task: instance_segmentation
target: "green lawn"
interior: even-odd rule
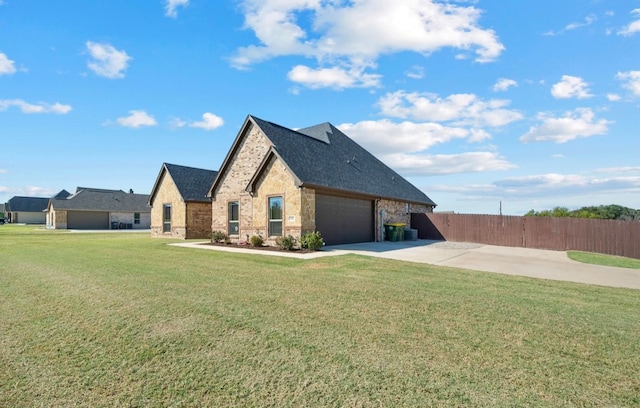
[[[304,260],[181,248],[166,245],[169,241],[134,233],[75,234],[36,230],[32,227],[4,225],[0,229],[0,407],[235,406],[350,407],[451,406],[640,406],[640,291],[557,282],[415,264],[352,255]]]
[[[581,262],[591,264],[609,266],[636,269],[640,269],[640,259],[636,259],[624,257],[588,252],[573,251],[568,251],[567,254],[570,259]]]

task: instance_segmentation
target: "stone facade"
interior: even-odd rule
[[[223,178],[215,191],[215,199],[212,203],[212,223],[211,227],[213,231],[223,231],[234,241],[241,241],[256,234],[253,225],[253,200],[250,194],[246,189],[268,151],[270,147],[269,141],[256,126],[251,125],[246,131],[247,133],[233,154],[229,159],[230,163]],[[228,228],[228,208],[230,202],[239,202],[239,234],[231,235]]]
[[[384,199],[380,199],[377,204],[377,209],[375,217],[376,229],[376,240],[380,241],[384,240],[384,224],[393,223],[404,223],[409,227],[411,223],[411,213],[433,213],[433,207],[428,205],[411,203]]]
[[[164,173],[156,194],[153,200],[151,212],[151,232],[152,236],[156,237],[160,236],[164,237],[181,238],[185,239],[187,235],[186,204],[183,200],[176,186],[171,177],[168,173]],[[163,232],[163,212],[165,204],[171,204],[171,232]]]
[[[54,229],[67,229],[67,211],[61,210],[51,210],[47,212],[47,227]]]

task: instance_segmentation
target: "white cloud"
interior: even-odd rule
[[[577,29],[586,26],[590,25],[597,20],[595,16],[587,16],[584,22],[576,22],[568,24],[564,29],[568,31]]]
[[[385,163],[404,175],[421,175],[448,174],[510,169],[515,166],[493,152],[474,152],[450,155],[435,155],[425,154],[426,150],[438,144],[446,143],[455,140],[466,140],[470,142],[477,142],[490,138],[489,134],[481,130],[470,130],[462,128],[448,127],[434,123],[417,123],[409,122],[395,123],[385,119],[377,121],[365,121],[352,124],[348,123],[339,125],[340,129]]]
[[[605,134],[608,132],[608,125],[614,122],[603,119],[596,120],[594,112],[589,108],[579,108],[571,112],[566,112],[564,116],[557,118],[545,113],[538,114],[538,120],[542,122],[540,125],[532,127],[526,134],[520,137],[520,142],[534,142],[551,141],[557,143],[564,143],[577,138],[582,138]]]
[[[640,32],[640,18],[627,25],[622,29],[618,31],[618,35],[629,36],[633,35],[638,32]],[[631,14],[635,15],[640,16],[640,8],[638,8],[631,11]]]
[[[87,41],[86,46],[93,60],[88,62],[87,66],[98,75],[112,79],[125,77],[123,72],[128,68],[128,63],[132,58],[125,53],[127,52],[118,50],[109,44],[103,44]]]
[[[377,121],[364,121],[353,124],[349,123],[341,124],[338,128],[362,145],[369,151],[377,155],[406,152],[421,152],[435,145],[449,142],[456,139],[466,139],[475,142],[491,137],[485,133],[478,134],[466,129],[458,127],[448,127],[435,123],[417,123],[405,121],[400,123],[395,123],[384,119]]]
[[[606,96],[608,100],[613,102],[618,101],[621,99],[620,95],[612,93],[608,94]]]
[[[8,75],[12,74],[16,72],[16,69],[14,65],[14,61],[9,59],[4,53],[0,52],[0,75]]]
[[[556,98],[566,99],[567,98],[575,98],[582,99],[594,96],[589,93],[588,85],[582,78],[568,75],[563,75],[561,81],[553,85],[550,93]]]
[[[629,71],[627,72],[619,72],[616,77],[620,80],[624,82],[623,87],[628,89],[632,91],[634,95],[640,96],[640,71]]]
[[[386,155],[381,159],[388,165],[400,173],[407,176],[420,176],[471,173],[508,170],[517,167],[494,152],[469,152],[460,154],[418,155],[401,153]]]
[[[424,73],[424,68],[420,66],[413,66],[410,70],[405,73],[407,77],[414,79],[420,79],[424,78],[425,72]]]
[[[481,28],[479,22],[482,12],[472,6],[463,7],[449,3],[440,3],[433,0],[362,0],[355,2],[308,0],[242,0],[245,13],[245,28],[252,30],[260,43],[239,48],[230,61],[236,68],[245,68],[252,64],[279,56],[298,55],[317,59],[321,69],[329,69],[333,66],[363,67],[372,65],[380,55],[406,51],[428,54],[447,47],[475,53],[477,62],[487,62],[495,60],[505,49],[493,30]],[[297,74],[327,73],[308,69]],[[377,81],[371,81],[369,86],[375,86]]]
[[[500,78],[493,87],[493,91],[495,92],[502,91],[506,91],[511,87],[517,87],[518,85],[517,81],[511,79],[505,78]]]
[[[313,69],[302,65],[296,65],[288,74],[288,79],[292,81],[306,86],[313,89],[324,88],[335,88],[339,89],[361,87],[369,87],[378,86],[380,75],[363,73],[363,69],[354,68],[347,70],[338,67]]]
[[[224,122],[222,118],[212,113],[207,112],[202,115],[202,121],[194,122],[188,125],[191,127],[200,128],[206,130],[213,130],[222,126]]]
[[[628,193],[634,191],[640,191],[640,177],[602,177],[591,175],[559,174],[552,173],[547,174],[510,178],[494,182],[496,186],[511,195],[528,196],[540,197],[546,195],[556,195],[560,192],[563,197],[573,195],[589,193],[618,192]]]
[[[157,123],[153,116],[149,115],[145,111],[141,110],[132,110],[128,112],[130,115],[126,117],[121,117],[116,120],[118,124],[124,127],[128,127],[137,128],[144,126],[153,126],[157,125]]]
[[[189,2],[189,0],[166,0],[165,5],[165,15],[172,18],[177,18],[177,8],[180,6],[184,7],[188,6]]]
[[[12,106],[18,107],[22,112],[27,114],[44,113],[65,114],[71,111],[72,107],[69,105],[64,105],[57,102],[53,104],[40,103],[36,104],[29,103],[20,99],[14,99],[10,100],[0,100],[0,111],[5,111]]]
[[[443,99],[434,94],[424,93],[408,93],[401,90],[384,96],[378,102],[381,109],[381,113],[387,116],[441,122],[451,122],[456,125],[463,125],[499,127],[522,119],[522,114],[517,111],[505,109],[511,101],[499,99],[484,101],[474,94],[453,94]]]

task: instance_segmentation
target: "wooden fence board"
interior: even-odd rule
[[[418,230],[418,238],[464,242],[473,242],[494,245],[555,250],[576,250],[623,256],[640,259],[640,221],[629,221],[544,217],[528,217],[466,214],[428,213],[426,214],[412,214],[410,226]]]

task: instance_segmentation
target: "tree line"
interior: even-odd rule
[[[533,209],[524,215],[526,216],[553,217],[567,217],[578,218],[601,219],[622,220],[629,221],[640,220],[640,210],[638,210],[627,207],[611,204],[613,205],[588,206],[575,210],[570,210],[565,207],[556,207],[551,210],[535,211]]]

